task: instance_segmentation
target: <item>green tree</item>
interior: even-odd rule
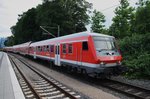
[[[133,18],[133,13],[134,9],[133,8],[129,6],[129,4],[127,0],[121,0],[120,2],[120,6],[115,9],[115,12],[116,16],[112,19],[113,21],[112,25],[110,27],[110,34],[112,34],[116,37],[119,38],[123,38],[123,37],[131,35],[130,28],[131,19]]]
[[[91,28],[93,32],[102,33],[104,30],[105,24],[104,26],[105,18],[105,17],[101,12],[94,10],[93,14],[94,14],[92,17],[92,24]]]
[[[22,13],[24,14],[19,15],[18,21],[15,25],[11,27],[11,30],[14,35],[14,44],[18,44],[30,41],[37,41],[47,39],[52,37],[43,35],[42,36],[43,32],[41,28],[40,30],[40,26],[54,27],[58,27],[56,26],[60,25],[60,34],[61,36],[77,32],[85,31],[86,30],[85,26],[89,23],[89,18],[88,11],[89,13],[92,5],[84,0],[43,0],[43,3],[39,5],[35,8],[30,9],[26,12]],[[49,28],[48,31],[52,33],[56,36],[57,36],[57,28]]]
[[[150,27],[149,29],[150,25],[150,1],[148,0],[139,0],[138,6],[135,16],[135,24],[132,26],[135,27],[135,32],[137,33],[144,34],[150,32]]]
[[[11,36],[7,38],[4,43],[5,46],[13,46],[14,44],[14,38],[15,37]]]
[[[135,78],[139,77],[143,79],[143,78],[147,78],[150,79],[149,77],[150,75],[150,65],[149,67],[150,63],[150,42],[149,44],[150,38],[150,33],[145,33],[147,34],[133,34],[132,36],[123,38],[124,39],[119,40],[119,44],[123,57],[123,65],[127,66],[129,68],[129,72],[127,74],[128,77],[137,77]]]
[[[38,24],[37,24],[35,20],[36,18],[36,10],[35,8],[31,8],[33,9],[29,9],[26,13],[25,11],[22,15],[19,15],[18,21],[15,26],[13,26],[12,25],[11,30],[13,34],[15,39],[13,40],[15,40],[15,44],[18,44],[30,41],[34,41],[42,39],[42,35]]]
[[[77,32],[85,31],[86,30],[85,25],[87,25],[89,22],[89,15],[87,13],[91,7],[91,4],[87,2],[84,0],[54,0],[52,1],[44,0],[43,4],[38,6],[37,9],[37,23],[44,26],[57,27],[55,26],[60,25],[60,29],[61,33],[60,34],[61,36]],[[57,31],[53,29],[49,29],[49,31],[55,35],[57,35]]]

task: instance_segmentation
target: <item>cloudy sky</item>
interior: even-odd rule
[[[36,7],[37,5],[42,3],[42,0],[0,0],[0,37],[6,37],[11,35],[10,27],[16,24],[18,16],[18,14],[21,14],[29,9],[33,7]],[[93,9],[97,9],[97,10],[102,12],[106,17],[106,22],[105,24],[107,27],[112,23],[111,20],[114,15],[113,10],[114,12],[114,10],[119,4],[119,0],[86,0],[89,1],[91,3],[93,3]],[[133,5],[134,5],[136,1],[137,3],[137,0],[129,0],[130,4]]]
[[[5,37],[11,35],[10,27],[16,24],[18,16],[18,14],[22,14],[24,12],[33,7],[35,7],[43,1],[41,0],[0,0],[0,37]]]

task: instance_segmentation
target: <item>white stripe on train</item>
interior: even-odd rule
[[[95,64],[84,62],[73,61],[73,60],[60,59],[61,62],[66,62],[74,64],[78,65],[77,64],[79,65],[80,64],[84,66],[97,68],[100,67],[100,64]],[[38,55],[35,56],[41,58],[42,58],[50,60],[51,58],[51,60],[55,60],[55,58],[46,56]],[[33,56],[35,55],[33,54],[29,54]]]

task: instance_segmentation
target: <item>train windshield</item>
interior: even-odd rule
[[[114,38],[108,37],[93,37],[95,46],[97,51],[111,50],[117,50],[117,49]]]

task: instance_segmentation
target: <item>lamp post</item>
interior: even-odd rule
[[[57,36],[59,37],[60,36],[60,26],[58,24],[57,27],[49,27],[49,26],[40,26],[41,29],[43,29],[46,32],[55,38],[56,36],[54,35],[47,30],[45,28],[53,28],[53,29],[57,29],[58,31],[57,31]],[[44,28],[45,27],[45,28]]]

